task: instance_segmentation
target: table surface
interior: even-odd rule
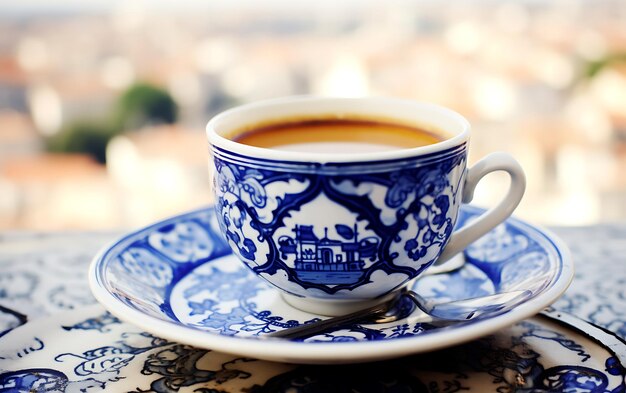
[[[105,377],[93,370],[85,371],[86,361],[72,371],[78,375],[90,375],[90,380],[99,382],[86,389],[72,384],[71,378],[51,390],[30,380],[30,386],[18,388],[13,377],[19,371],[0,366],[0,392],[17,391],[99,391],[228,392],[232,391],[255,392],[283,391],[288,392],[342,392],[361,391],[384,392],[416,391],[439,392],[472,391],[527,392],[562,391],[566,385],[554,385],[554,374],[548,375],[546,355],[527,356],[530,347],[495,350],[491,348],[473,365],[466,356],[491,337],[435,353],[418,355],[405,359],[369,364],[327,367],[287,365],[239,358],[206,350],[190,349],[185,350],[186,368],[181,366],[183,345],[162,341],[140,357],[125,358],[123,365],[110,366]],[[40,329],[39,321],[47,321],[57,315],[106,315],[105,310],[98,305],[89,290],[86,277],[89,263],[99,249],[123,233],[51,233],[9,232],[0,234],[0,360],[13,356],[7,338],[16,336],[16,332]],[[616,336],[624,357],[622,339],[626,338],[626,223],[575,228],[553,228],[554,232],[566,242],[572,251],[576,271],[573,283],[563,296],[552,306],[554,311],[564,312],[603,328]],[[616,357],[621,364],[616,371],[609,366],[610,358],[606,362],[608,381],[589,383],[590,377],[581,379],[579,375],[568,381],[581,392],[626,392],[624,361],[617,352]],[[574,338],[562,337],[558,340],[543,336],[566,348],[575,348]],[[162,362],[166,356],[179,360],[161,369],[152,367],[156,357]],[[537,316],[511,329],[537,324]],[[484,359],[489,357],[499,365],[485,366]],[[116,321],[128,331],[136,328]],[[430,372],[421,374],[416,371],[430,368]],[[101,361],[100,370],[107,368]]]

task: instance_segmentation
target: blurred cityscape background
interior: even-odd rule
[[[626,220],[626,1],[618,0],[533,1],[529,0],[443,2],[431,0],[350,1],[124,1],[106,0],[53,2],[41,0],[0,3],[0,229],[31,229],[44,230],[133,228],[167,216],[211,203],[204,127],[209,118],[227,107],[261,99],[298,94],[353,96],[383,95],[433,102],[450,107],[466,116],[473,124],[471,163],[493,150],[508,151],[518,158],[528,174],[528,192],[516,215],[543,225],[579,225]],[[489,206],[504,193],[503,178],[493,174],[477,191],[476,204]]]

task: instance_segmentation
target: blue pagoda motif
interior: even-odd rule
[[[313,225],[296,225],[294,229],[295,237],[283,236],[278,240],[281,256],[284,260],[288,254],[295,254],[295,266],[294,270],[298,278],[311,283],[331,285],[356,283],[363,275],[366,257],[369,261],[375,262],[380,241],[377,237],[368,237],[359,239],[356,224],[353,228],[340,224],[335,225],[336,232],[344,239],[331,239],[328,235],[328,227],[324,228],[324,236],[320,238],[314,234]]]

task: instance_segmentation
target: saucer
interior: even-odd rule
[[[13,330],[0,339],[0,392],[19,391],[76,391],[229,392],[269,393],[383,391],[410,391],[469,392],[516,391],[558,392],[572,391],[615,392],[623,390],[626,365],[626,344],[615,335],[577,318],[558,312],[542,313],[470,343],[431,353],[383,362],[325,367],[268,362],[235,356],[164,340],[116,318],[96,304],[30,322]]]
[[[91,264],[89,274],[91,290],[100,303],[116,316],[162,338],[203,348],[261,359],[297,363],[351,363],[386,359],[439,349],[469,341],[496,331],[539,312],[556,300],[566,289],[573,277],[573,267],[567,249],[559,239],[545,230],[514,219],[509,219],[468,248],[465,253],[466,264],[457,271],[423,277],[413,284],[413,289],[426,298],[443,302],[517,290],[529,290],[529,296],[514,309],[498,315],[490,314],[467,323],[444,327],[437,327],[413,321],[411,316],[388,324],[358,324],[299,341],[291,341],[262,337],[268,333],[317,320],[319,316],[302,312],[286,304],[277,290],[256,276],[235,257],[222,239],[211,207],[170,218],[125,236],[103,249]],[[459,227],[484,211],[473,206],[464,206],[459,217]]]

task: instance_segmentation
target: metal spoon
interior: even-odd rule
[[[525,301],[532,293],[528,290],[519,290],[472,298],[441,303],[425,299],[413,291],[404,289],[395,297],[388,301],[347,315],[335,317],[271,333],[264,336],[265,337],[294,339],[312,336],[332,329],[357,323],[388,323],[411,316],[411,322],[420,322],[438,325],[448,325],[466,322],[487,316],[492,317],[510,310]],[[421,312],[417,315],[412,315],[417,308]]]

